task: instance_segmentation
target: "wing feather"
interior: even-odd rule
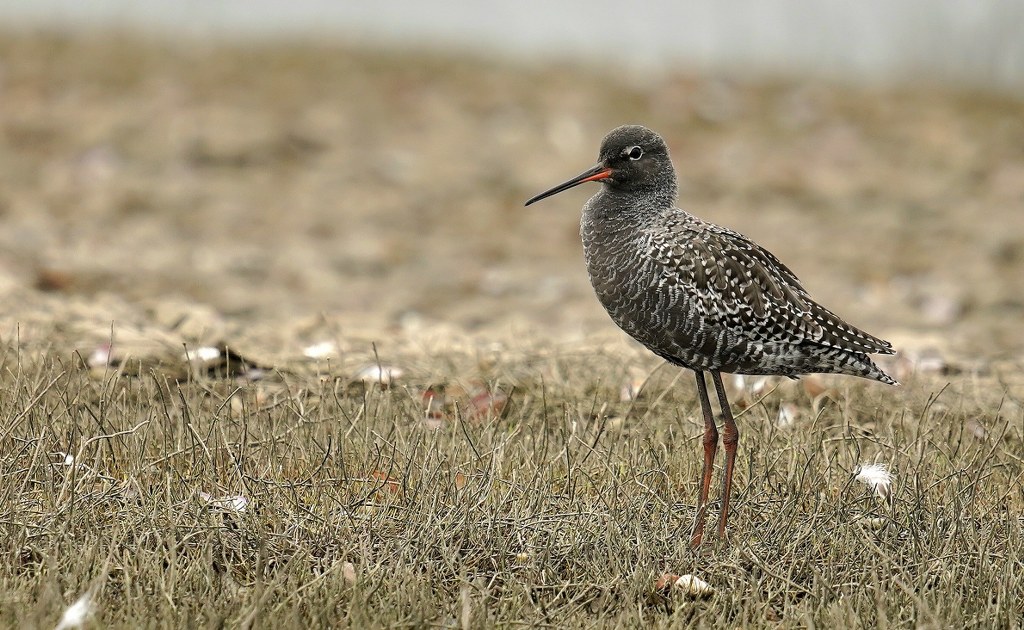
[[[850,325],[811,298],[795,274],[771,253],[739,233],[706,223],[679,226],[670,233],[671,239],[658,241],[658,234],[651,234],[664,275],[672,277],[677,289],[686,292],[706,325],[751,342],[812,344],[862,353],[893,354],[891,344]]]

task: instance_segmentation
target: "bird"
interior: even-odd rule
[[[710,374],[722,413],[722,443],[725,453],[718,531],[718,540],[725,540],[739,433],[722,381],[722,373],[797,377],[815,372],[852,375],[892,385],[899,384],[872,361],[870,354],[894,354],[892,344],[853,326],[811,298],[795,274],[772,253],[738,232],[701,219],[676,206],[678,188],[676,174],[666,142],[657,133],[641,125],[624,125],[611,130],[602,141],[597,165],[527,201],[526,206],[584,183],[599,182],[602,188],[583,205],[580,229],[586,267],[594,292],[616,325],[652,352],[673,365],[694,371],[704,424],[704,459],[690,544],[694,550],[703,544],[706,512],[719,436],[704,374]]]

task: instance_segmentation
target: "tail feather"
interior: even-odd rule
[[[850,371],[843,370],[842,373],[858,376],[891,385],[899,385],[900,383],[894,379],[877,366],[868,355],[859,353],[848,353],[844,367],[850,368]]]

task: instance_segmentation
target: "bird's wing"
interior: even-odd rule
[[[892,345],[853,326],[813,300],[803,288],[795,274],[772,254],[741,234],[710,224],[676,226],[668,239],[652,235],[655,257],[662,266],[665,279],[685,293],[706,324],[758,342],[780,341],[794,343],[808,343],[866,353],[893,354]]]

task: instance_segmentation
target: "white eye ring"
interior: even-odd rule
[[[634,146],[627,149],[624,153],[629,159],[635,161],[640,159],[643,155],[643,151],[641,147],[637,146]]]

